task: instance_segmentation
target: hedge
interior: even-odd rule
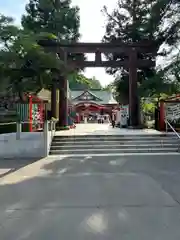
[[[16,123],[11,123],[13,124],[9,124],[5,125],[7,124],[0,125],[0,134],[8,133],[12,133],[16,132]],[[29,132],[29,124],[27,123],[23,123],[22,126],[22,132]]]

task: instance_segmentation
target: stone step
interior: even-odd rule
[[[177,148],[162,148],[164,147],[158,148],[152,148],[148,147],[150,148],[138,148],[140,149],[135,148],[119,149],[92,149],[74,150],[50,150],[50,155],[84,155],[89,154],[87,155],[96,154],[111,154],[109,153],[116,154],[134,153],[171,153],[179,152],[177,150]]]
[[[78,135],[66,136],[54,136],[50,151],[50,155],[70,155],[74,154],[78,155],[91,154],[107,154],[140,153],[170,153],[174,152],[175,153],[178,151],[179,143],[178,137],[174,135],[158,134],[148,134],[138,135],[133,134],[129,135],[82,135],[76,136]]]
[[[135,135],[81,135],[77,136],[79,135],[65,136],[54,136],[54,139],[64,140],[65,139],[82,139],[86,138],[91,139],[98,139],[115,138],[143,138],[141,139],[148,138],[164,138],[162,137],[166,138],[168,137],[172,138],[170,137],[174,138],[172,137],[178,138],[174,135],[170,135],[168,136],[163,134],[161,135],[137,135],[133,134]]]
[[[66,150],[66,151],[70,150],[77,151],[81,150],[83,151],[90,150],[94,151],[96,149],[115,149],[113,150],[120,149],[127,149],[132,148],[136,149],[145,148],[145,149],[150,148],[178,148],[178,144],[163,144],[159,143],[161,144],[150,144],[152,145],[146,144],[135,144],[131,145],[127,144],[118,145],[110,145],[112,146],[106,145],[75,145],[77,144],[66,146],[67,145],[62,146],[58,145],[53,145],[51,146],[51,150]]]
[[[87,137],[79,138],[75,138],[77,137],[71,138],[60,138],[62,139],[57,138],[53,138],[53,141],[58,142],[76,142],[74,141],[82,142],[87,141],[91,142],[108,141],[143,141],[148,140],[146,141],[163,140],[174,140],[178,141],[178,138],[176,137],[142,137],[135,137],[137,136],[131,137],[124,137],[118,136],[116,137],[108,137],[92,138]]]
[[[108,137],[143,137],[141,138],[145,137],[150,136],[148,137],[160,136],[164,137],[171,136],[175,136],[175,134],[158,133],[152,134],[147,133],[141,134],[135,134],[137,133],[131,134],[90,134],[86,133],[88,134],[75,135],[77,134],[67,135],[55,135],[55,138],[80,138],[87,137],[91,138]]]
[[[82,146],[97,145],[110,145],[108,146],[115,145],[122,145],[127,144],[132,145],[136,143],[139,144],[148,144],[150,145],[154,143],[161,144],[177,144],[178,142],[178,140],[176,139],[171,139],[165,138],[167,139],[159,139],[151,140],[153,139],[148,140],[144,139],[145,140],[139,139],[129,140],[125,139],[127,140],[103,140],[95,141],[91,140],[81,141],[61,141],[53,140],[52,145],[57,146],[63,146],[74,145],[74,144],[78,146]]]

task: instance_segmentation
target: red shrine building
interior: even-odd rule
[[[99,90],[95,90],[92,89],[88,90],[70,90],[71,100],[72,107],[74,111],[75,112],[79,115],[80,119],[80,121],[83,121],[85,115],[87,117],[92,117],[92,118],[100,114],[110,114],[111,116],[112,110],[112,109],[116,108],[118,105],[117,101],[115,100],[111,91]]]

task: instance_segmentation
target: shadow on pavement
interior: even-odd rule
[[[36,159],[32,158],[34,159],[0,159],[0,178],[4,177],[5,176],[18,170],[19,169],[29,165],[30,164],[31,164],[39,160],[40,159]]]
[[[173,192],[176,199],[180,199],[180,193],[179,189],[180,181],[179,173],[180,169],[180,162],[178,158],[154,157],[110,157],[106,158],[102,157],[94,157],[90,158],[82,157],[68,157],[51,160],[47,159],[37,172],[33,167],[24,173],[12,174],[17,176],[6,176],[0,183],[0,239],[14,240],[15,239],[38,240],[42,239],[46,240],[69,239],[79,240],[90,239],[100,240],[101,239],[119,239],[120,235],[122,240],[133,239],[144,239],[148,240],[157,239],[169,240],[170,239],[176,240],[180,239],[180,233],[179,229],[180,221],[180,209],[178,204],[171,199]],[[0,161],[0,167],[5,168],[19,169],[30,164],[36,160],[6,160]],[[93,175],[94,173],[121,174],[117,176],[110,177]],[[92,173],[92,176],[76,176],[77,173],[85,173],[87,172]],[[75,174],[70,176],[71,173]]]
[[[180,197],[179,189],[180,178],[175,179],[179,184],[174,185],[174,175],[179,174],[180,164],[179,159],[155,158],[123,158],[119,157],[113,158],[86,158],[82,157],[78,158],[66,158],[46,161],[37,172],[33,168],[25,173],[21,172],[15,176],[6,176],[0,183],[0,239],[14,240],[15,239],[38,240],[42,239],[46,240],[69,239],[79,240],[90,239],[118,239],[120,235],[122,240],[133,239],[144,239],[148,240],[157,239],[169,240],[170,239],[176,240],[180,239],[180,233],[179,229],[180,221],[180,210],[178,204],[172,201],[171,197],[170,188],[176,193],[176,198]],[[4,166],[18,169],[26,165],[30,164],[30,161],[17,161],[7,160],[5,163],[1,161],[2,167]],[[121,176],[114,176],[110,177],[93,175],[95,173],[117,173]],[[81,176],[71,175],[68,173],[84,173],[89,171],[92,176]],[[160,187],[164,184],[166,191]]]

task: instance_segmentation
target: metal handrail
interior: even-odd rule
[[[27,124],[32,122],[30,121],[18,121],[14,122],[0,122],[0,126],[7,125],[20,124]],[[42,122],[37,122],[40,124],[44,124],[43,120]]]
[[[171,128],[178,138],[180,139],[180,135],[178,133],[169,122],[166,118],[165,122],[166,124],[166,133],[167,131],[167,125]]]
[[[7,123],[3,122],[1,124],[0,122],[0,126],[9,125],[13,125],[18,123],[16,122],[5,122]]]

